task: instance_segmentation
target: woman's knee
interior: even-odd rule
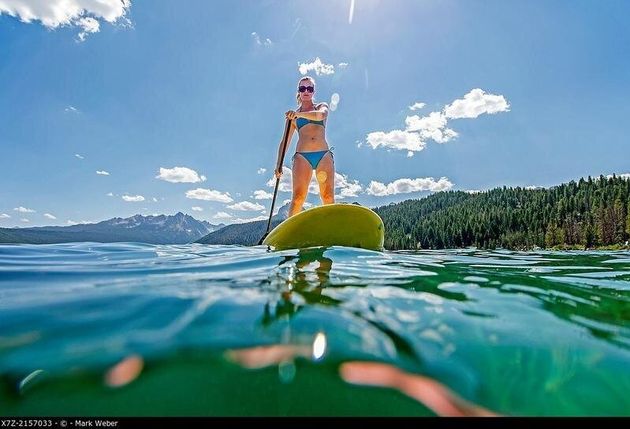
[[[292,196],[292,200],[295,202],[303,202],[305,201],[307,196],[307,192],[305,191],[294,191]]]
[[[320,193],[322,200],[326,201],[330,201],[334,200],[334,189],[325,189],[320,191]]]

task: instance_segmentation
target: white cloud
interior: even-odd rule
[[[339,194],[335,194],[337,198],[342,199],[348,197],[357,197],[358,193],[362,192],[362,187],[357,180],[349,180],[347,176],[343,174],[335,172],[335,188],[339,188],[340,190]]]
[[[345,69],[349,64],[345,62],[342,62],[338,64],[338,68],[343,69]]]
[[[5,213],[1,213],[0,215],[0,219],[6,219],[11,218],[11,216]]]
[[[17,211],[21,213],[35,213],[36,211],[32,209],[26,208],[21,206],[19,207],[14,208],[15,211]]]
[[[318,75],[327,75],[334,74],[334,65],[328,64],[323,63],[318,56],[313,62],[309,63],[298,63],[299,72],[303,75],[308,74],[312,69]]]
[[[432,178],[428,177],[426,178],[418,178],[414,179],[406,178],[398,179],[388,184],[384,184],[376,181],[371,181],[367,189],[367,194],[377,196],[383,196],[423,191],[433,191],[431,192],[443,191],[451,189],[453,185],[447,178],[443,177],[436,181]]]
[[[614,175],[618,178],[627,179],[625,180],[630,180],[630,173],[623,173]],[[613,177],[612,173],[611,175],[607,175],[606,178],[609,179]]]
[[[292,170],[283,165],[283,173],[280,179],[278,186],[278,192],[292,192],[292,180],[291,182],[292,174]],[[265,184],[269,187],[275,187],[276,180],[274,176],[274,178],[268,180]]]
[[[363,191],[362,185],[356,180],[349,179],[347,175],[335,172],[335,189],[341,189],[336,195],[336,197],[342,199],[348,197],[355,197]],[[283,174],[279,186],[279,191],[284,192],[292,192],[292,170],[286,167],[283,167]],[[315,174],[313,174],[308,188],[308,193],[312,194],[319,195],[319,186]],[[275,179],[270,179],[266,184],[270,187],[275,187]],[[283,201],[282,206],[291,200],[290,199]],[[266,194],[271,198],[272,198],[272,194]],[[255,195],[260,191],[255,191]]]
[[[281,177],[278,187],[278,192],[292,192],[292,170],[283,165],[283,174]],[[314,173],[311,178],[311,182],[309,184],[308,193],[315,194],[319,194],[319,186],[316,179]],[[273,188],[275,185],[276,181],[275,177],[266,181],[266,185]]]
[[[461,99],[456,100],[441,111],[432,112],[427,116],[412,115],[405,118],[406,127],[404,131],[396,130],[385,133],[381,131],[369,133],[367,137],[367,143],[374,149],[382,147],[400,150],[407,150],[407,157],[413,156],[414,152],[421,151],[426,146],[426,142],[430,139],[438,143],[446,143],[458,136],[457,132],[447,127],[449,119],[475,118],[484,113],[492,114],[509,111],[509,104],[502,95],[487,94],[482,90],[477,88],[472,90]],[[426,103],[416,103],[408,108],[415,111],[424,107]]]
[[[97,176],[98,175],[102,175],[109,176],[110,174],[109,172],[105,171],[96,171]]]
[[[458,136],[458,133],[451,129],[446,128],[442,130],[432,130],[429,136],[432,139],[438,143],[445,143]],[[424,133],[420,134],[424,137]]]
[[[195,171],[191,169],[184,167],[175,167],[171,169],[165,168],[160,167],[160,174],[154,178],[173,183],[196,183],[201,182],[206,180],[206,176],[200,175]]]
[[[429,131],[441,129],[445,127],[447,123],[447,118],[440,112],[432,112],[427,116],[421,117],[417,115],[410,116],[406,118],[405,122],[407,131]]]
[[[203,208],[198,206],[193,206],[192,209],[193,211],[197,211],[199,212],[203,211]]]
[[[231,219],[233,216],[231,214],[224,212],[220,211],[222,212],[219,212],[215,215],[212,217],[215,219]]]
[[[257,32],[252,32],[251,35],[257,45],[261,46],[263,45],[269,47],[273,45],[272,41],[268,38],[264,40],[261,39]]]
[[[25,218],[19,219],[22,221],[20,222],[29,223],[30,221],[30,220]]]
[[[273,197],[273,195],[271,193],[267,192],[264,190],[255,190],[253,195],[255,199],[259,200],[272,199]]]
[[[111,192],[110,192],[106,194],[107,196],[112,197],[115,195]]]
[[[84,42],[88,34],[93,33],[100,31],[100,23],[95,19],[91,17],[83,17],[76,21],[77,25],[83,29],[78,35],[78,41]]]
[[[233,210],[246,211],[257,211],[265,209],[265,207],[264,206],[257,203],[253,203],[248,201],[244,201],[237,203],[226,207]]]
[[[262,174],[266,172],[267,171],[266,168],[261,168],[263,167],[259,168],[257,171],[257,174]]]
[[[158,202],[158,199],[156,197],[152,197],[152,201],[154,202]]]
[[[200,188],[195,189],[186,192],[186,197],[192,199],[196,199],[208,201],[213,201],[223,203],[231,203],[233,200],[228,193],[221,193],[220,191],[208,189]]]
[[[307,193],[314,194],[319,194],[319,185],[316,178],[315,174],[313,174],[311,178],[311,180],[309,184]]]
[[[45,217],[49,219],[53,219],[52,220],[58,219],[55,216],[49,213],[45,213],[44,216]]]
[[[386,133],[381,131],[369,133],[368,135],[366,143],[374,149],[381,147],[399,150],[406,150],[413,153],[421,151],[425,148],[426,144],[421,138],[418,133],[398,130],[394,130]]]
[[[282,201],[282,202],[275,205],[273,216],[277,215],[280,209],[291,202],[291,199],[286,199]],[[312,204],[310,203],[305,201],[303,204],[303,206],[304,208],[312,206]]]
[[[4,13],[17,18],[26,23],[37,21],[49,29],[55,29],[61,26],[75,26],[81,29],[78,35],[79,41],[83,41],[88,34],[98,32],[100,28],[100,19],[112,24],[119,20],[126,20],[125,16],[131,6],[131,0],[0,0],[0,14]]]
[[[123,195],[122,198],[124,201],[129,202],[141,202],[145,200],[145,198],[144,197],[140,195],[132,196],[127,195]]]
[[[470,189],[472,190],[465,190],[466,193],[473,194],[477,194],[483,192],[480,190]]]
[[[421,109],[425,107],[427,103],[417,102],[410,106],[409,105],[409,109],[413,111]]]
[[[64,112],[71,113],[79,113],[79,110],[73,106],[71,104],[64,109]]]
[[[68,219],[66,223],[69,225],[86,224],[95,223],[93,222],[92,222],[84,220],[78,222],[73,220]]]
[[[79,159],[84,159],[84,158],[83,156],[79,154],[75,154],[75,158],[76,157]]]
[[[234,218],[234,223],[244,223],[258,221],[263,220],[267,220],[268,218],[268,216],[262,215],[257,217],[251,218]]]
[[[432,112],[427,116],[421,117],[417,115],[410,116],[406,118],[406,131],[414,132],[418,132],[422,140],[432,139],[439,143],[445,143],[457,136],[456,132],[450,129],[446,128],[447,122],[446,116],[440,112]]]
[[[493,114],[500,112],[508,112],[510,106],[503,95],[486,94],[482,89],[477,88],[472,90],[461,99],[456,100],[452,103],[444,108],[444,113],[446,117],[450,119],[469,118],[475,118],[484,113]]]

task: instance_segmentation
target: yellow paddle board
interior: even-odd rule
[[[287,219],[278,225],[268,234],[262,243],[272,247],[276,250],[303,248],[317,246],[341,246],[354,247],[375,250],[383,250],[384,238],[384,226],[381,217],[370,209],[360,205],[344,203],[335,203],[307,209]]]

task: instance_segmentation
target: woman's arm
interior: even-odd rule
[[[326,119],[328,114],[328,107],[327,103],[320,103],[313,111],[303,112],[296,112],[296,117],[301,117],[310,120],[315,120],[320,121]]]

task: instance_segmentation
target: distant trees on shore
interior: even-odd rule
[[[504,187],[473,194],[460,191],[440,192],[419,200],[409,200],[373,209],[383,218],[385,226],[385,247],[392,250],[409,249],[432,249],[465,247],[522,249],[543,248],[589,248],[611,246],[626,246],[630,236],[630,179],[614,176],[582,179],[546,189],[508,188]]]

